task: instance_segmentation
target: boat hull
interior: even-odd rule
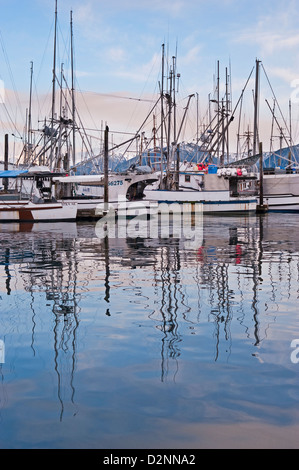
[[[73,199],[77,205],[77,220],[92,219],[96,219],[100,218],[107,213],[107,205],[103,201],[103,199],[90,199],[86,198],[85,200],[81,199]],[[137,210],[144,211],[148,211],[154,205],[144,200],[140,200],[132,201],[125,200],[121,199],[109,201],[108,207],[114,210],[118,215],[125,216],[129,216]],[[154,204],[156,207],[156,203]]]
[[[74,203],[68,203],[62,204],[58,203],[40,204],[29,203],[25,204],[15,204],[7,202],[7,203],[0,203],[0,222],[35,222],[72,221],[76,220],[77,214],[77,205]]]
[[[299,174],[277,174],[273,175],[264,175],[263,180],[263,193],[265,202],[268,206],[268,211],[287,212],[299,212]]]
[[[299,196],[289,195],[282,196],[276,195],[272,195],[274,196],[266,196],[265,198],[265,202],[268,206],[268,210],[272,212],[272,211],[283,212],[299,212]]]
[[[223,200],[205,201],[190,198],[190,200],[171,200],[166,197],[164,194],[162,199],[156,198],[137,201],[127,201],[123,202],[113,201],[109,203],[109,207],[114,209],[118,216],[125,216],[129,217],[134,215],[136,211],[147,213],[152,209],[156,209],[159,204],[173,204],[178,203],[180,206],[184,204],[191,203],[191,210],[195,210],[195,204],[197,203],[202,204],[203,213],[209,214],[220,213],[235,213],[255,213],[257,206],[257,200],[251,197],[249,198],[232,199],[224,201]],[[102,200],[98,201],[92,201],[78,202],[77,219],[97,219],[108,213]]]
[[[193,204],[198,203],[202,204],[203,213],[207,213],[211,214],[216,213],[241,213],[256,212],[257,204],[257,198],[252,196],[246,197],[231,197],[227,191],[212,191],[207,194],[207,192],[193,191],[179,191],[149,190],[144,192],[146,193],[146,202],[169,203],[167,204],[176,203],[182,204],[187,203]]]

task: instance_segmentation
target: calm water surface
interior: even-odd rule
[[[188,248],[182,240],[171,237],[156,239],[132,238],[99,240],[93,223],[45,224],[17,227],[8,224],[0,227],[0,449],[73,448],[117,449],[258,448],[299,448],[299,365],[292,341],[299,338],[298,296],[299,292],[299,215],[271,214],[261,217],[204,217],[203,240],[197,247]]]

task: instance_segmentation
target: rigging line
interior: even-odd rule
[[[54,18],[52,22],[52,23],[46,43],[40,64],[40,66],[37,75],[37,81],[38,81],[40,76],[43,65],[45,59],[46,51],[47,51],[50,40],[50,38],[52,35],[54,20]]]
[[[268,156],[272,157],[270,156],[275,156],[281,158],[281,160],[285,160],[285,161],[289,162],[289,158],[284,156],[285,155],[281,155],[279,152],[278,154],[279,150],[278,150],[276,151],[270,152],[272,153]]]
[[[253,65],[253,67],[245,84],[244,88],[243,88],[240,96],[231,114],[230,118],[230,122],[232,122],[235,113],[239,105],[239,104],[243,97],[245,90],[246,89],[252,74],[255,67]],[[214,151],[214,148],[216,144],[214,144],[210,150],[210,151]],[[202,149],[202,145],[199,150],[201,151]],[[191,162],[195,156],[194,154]],[[216,143],[218,144],[218,140]],[[228,124],[227,127],[228,129]]]
[[[137,134],[134,132],[130,132],[118,131],[110,130],[110,133],[116,134],[120,134],[122,135],[124,134],[129,135],[133,135]],[[95,128],[86,128],[85,126],[85,130],[99,132],[99,133],[103,133],[105,131],[97,128],[93,129]]]
[[[12,126],[12,130],[13,130],[19,134],[18,136],[21,140],[22,138],[22,137],[19,131],[16,127],[15,123],[13,121],[7,108],[5,103],[2,103],[2,104],[4,107],[8,117]]]
[[[75,106],[75,110],[81,126],[83,130],[83,134],[86,138],[87,141],[89,145],[89,149],[82,135],[80,128],[78,126],[77,129],[78,131],[82,140],[82,142],[91,160],[93,157],[93,151],[87,135],[81,119],[76,107]],[[67,106],[70,112],[71,112],[69,103],[68,102],[65,94],[62,87],[62,83],[60,86],[58,78],[56,77],[58,83],[61,89],[61,91],[65,99],[66,106]],[[67,91],[70,93],[72,92],[70,91],[65,77],[63,74],[63,79],[67,87]]]
[[[252,74],[255,67],[255,65],[252,69],[250,74],[245,84],[244,88],[243,88],[240,96],[238,100],[232,113],[231,112],[231,116],[235,116],[234,115],[239,104],[239,103],[243,97],[244,93],[250,79]]]
[[[41,115],[41,106],[39,98],[39,96],[37,88],[37,84],[35,80],[34,74],[33,73],[33,78],[34,88],[36,99],[38,112],[38,116]],[[38,120],[39,122],[39,117]]]
[[[41,104],[40,105],[40,115],[42,115],[43,111],[47,105],[47,107],[49,106],[49,102],[51,93],[52,84],[49,84],[48,90],[42,94],[42,98],[43,100]],[[48,111],[46,111],[45,114],[48,114]],[[40,102],[40,97],[39,99],[39,104]],[[44,122],[44,119],[41,121]],[[50,111],[51,113],[51,109],[50,107]],[[37,88],[36,91],[37,93]]]
[[[76,78],[76,87],[80,94],[81,98],[82,98],[87,110],[90,117],[92,121],[96,128],[96,124],[92,115],[89,109],[86,101],[82,91],[80,88],[79,84]],[[94,131],[99,132],[100,132],[100,129],[94,129]],[[89,130],[91,130],[90,128]]]
[[[140,94],[142,97],[142,93],[143,94],[147,84],[149,82],[149,78],[151,75],[157,61],[157,56],[156,56],[154,61],[152,64],[152,66],[147,78],[146,82],[144,84],[143,89]],[[152,103],[156,101],[152,99],[153,100],[138,98],[130,98],[128,97],[127,99],[140,102],[147,102]],[[132,110],[131,116],[128,122],[127,127],[127,128],[132,125],[131,124],[133,117],[136,112],[137,108],[137,104],[136,103],[134,110]]]
[[[221,140],[221,135],[217,137],[217,133],[218,127],[219,129],[222,124],[223,118],[221,117],[219,122],[220,123],[216,122],[215,126],[212,130],[212,133],[213,137],[210,143],[209,142],[209,147],[208,149],[204,148],[205,144],[204,142],[199,148],[199,152],[203,153],[204,155],[201,161],[205,160],[209,154],[211,154],[217,150],[217,147],[216,149],[214,148],[218,145],[220,138]],[[191,159],[190,158],[190,163],[193,161],[196,156],[196,152],[195,150]],[[212,124],[213,121],[217,119],[218,121],[218,118],[217,113],[212,120],[210,124]],[[216,141],[213,143],[214,136],[216,136]]]
[[[118,99],[124,99],[142,102],[148,102],[152,103],[155,101],[153,100],[145,99],[129,97],[116,95],[103,93],[93,91],[83,90],[79,90],[82,92],[80,93],[93,94],[104,97],[110,97]]]
[[[139,128],[136,133],[136,137],[139,134],[142,128],[155,108],[159,102],[161,98],[159,97],[161,96],[159,96],[154,105],[151,109],[150,111],[143,122]],[[129,144],[129,145],[124,153],[128,150],[131,144]]]
[[[241,119],[242,112],[243,100],[243,96],[242,98],[240,108],[239,119],[238,123],[237,144],[237,150],[236,152],[238,156],[239,149],[240,139],[240,135]]]
[[[103,137],[98,137],[91,134],[88,134],[85,132],[85,136],[91,138],[93,140],[97,140],[101,142],[103,141]],[[84,128],[77,127],[78,132],[79,132]],[[131,133],[127,135],[133,135],[135,139],[136,135],[132,133]],[[114,132],[112,131],[109,132],[112,134],[114,134]],[[119,144],[122,145],[123,145],[123,143]],[[86,131],[87,129],[84,130]],[[111,150],[110,148],[109,150]]]
[[[21,106],[19,97],[17,92],[16,87],[13,76],[7,53],[5,47],[4,42],[1,31],[0,32],[0,40],[1,46],[3,53],[8,69],[11,81],[13,86],[15,97],[21,113],[22,113],[22,106]]]
[[[93,151],[90,143],[87,137],[86,130],[84,126],[83,125],[82,120],[79,114],[76,105],[75,107],[75,111],[79,120],[81,127],[81,128],[78,126],[77,125],[77,129],[82,139],[82,143],[83,143],[86,150],[92,159],[91,155],[93,155]],[[70,112],[72,112],[66,96],[64,92],[62,86],[62,82],[60,85],[58,77],[56,77],[58,84],[61,89],[62,95],[64,96],[66,105],[68,108]],[[71,90],[70,90],[65,76],[63,73],[63,79],[66,85],[66,90],[67,90],[69,94],[71,94]],[[81,131],[82,127],[83,131],[84,136],[85,135],[90,148],[88,149],[86,144],[82,136]]]
[[[284,141],[285,139],[286,145],[288,148],[288,144],[289,145],[280,125],[279,124],[275,115],[274,115],[272,110],[266,98],[266,103],[268,106],[279,129],[282,134]],[[294,159],[294,160],[298,165],[297,159],[294,153],[292,151],[290,146],[289,149]],[[276,99],[276,103],[277,105],[277,101]]]
[[[280,112],[282,119],[287,130],[289,134],[291,134],[290,133],[289,129],[282,112],[277,99],[271,84],[267,74],[263,65],[263,63],[261,64],[266,77],[271,90],[276,101],[276,103]]]
[[[69,60],[70,54],[70,47],[71,49],[70,42],[70,35],[68,32],[67,37],[67,38],[64,37],[62,29],[61,30],[59,19],[57,21],[57,25],[58,31],[60,34],[62,41],[64,47],[61,48],[61,52],[59,49],[59,56],[60,54],[63,59],[63,57],[67,57],[67,62],[69,66],[70,63],[70,58]],[[59,41],[57,41],[58,43],[58,47],[59,45]],[[62,62],[62,60],[59,61]]]
[[[86,131],[84,127],[80,116],[77,110],[76,105],[74,111],[75,111],[79,120],[81,127],[80,129],[77,125],[77,129],[82,139],[82,143],[84,144],[85,148],[89,155],[93,155],[93,151],[90,143],[87,137]],[[82,137],[81,128],[83,131],[83,136],[84,134],[86,138],[90,148],[87,148],[87,146],[84,139]],[[63,77],[66,84],[68,88],[67,89],[69,93],[70,95],[71,93],[71,91],[68,86],[66,81],[65,77]],[[66,103],[71,113],[70,106],[67,100],[66,99]]]

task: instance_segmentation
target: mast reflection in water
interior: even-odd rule
[[[297,318],[299,242],[296,235],[299,224],[299,216],[269,214],[261,217],[204,217],[203,240],[197,248],[187,248],[182,240],[173,237],[153,239],[97,239],[93,223],[13,226],[9,224],[1,227],[1,291],[0,340],[5,352],[5,361],[1,363],[0,406],[0,448],[176,448],[297,446],[299,432],[297,367],[290,359],[290,343],[299,335]],[[289,426],[292,432],[284,432]]]

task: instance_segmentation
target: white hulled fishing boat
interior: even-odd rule
[[[291,212],[299,212],[299,169],[285,170],[280,170],[268,171],[264,168],[263,183],[263,188],[265,201],[270,211]]]
[[[203,207],[203,213],[238,213],[243,212],[247,213],[256,211],[257,203],[257,178],[255,174],[249,173],[246,169],[228,168],[219,169],[216,165],[210,165],[204,168],[204,165],[194,165],[185,161],[180,167],[178,182],[175,182],[176,176],[176,172],[172,173],[173,188],[169,189],[160,189],[158,185],[146,188],[145,193],[147,202],[170,203],[201,203]]]
[[[105,174],[92,174],[89,175],[59,176],[52,178],[55,185],[55,196],[60,203],[73,202],[77,204],[78,209],[77,216],[79,219],[90,218],[98,218],[106,211],[104,195],[105,181]],[[146,203],[145,198],[145,187],[159,180],[157,176],[149,167],[136,167],[133,169],[118,173],[109,173],[107,177],[108,179],[109,206],[113,208],[118,212],[120,208],[119,201],[126,202],[126,209],[132,205],[134,209],[138,209],[138,201],[141,203],[139,207],[144,208]]]
[[[59,202],[52,196],[52,180],[53,174],[45,172],[41,173],[34,171],[20,170],[8,171],[0,172],[0,178],[4,183],[4,187],[0,192],[0,222],[43,222],[66,221],[72,221],[76,220],[77,214],[77,204],[74,202]],[[14,180],[11,186],[11,180]]]

